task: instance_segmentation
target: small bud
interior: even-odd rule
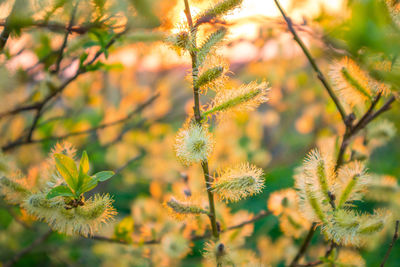
[[[191,46],[189,34],[185,31],[183,31],[175,35],[167,37],[166,40],[166,41],[170,43],[179,49],[190,50]]]
[[[192,196],[191,190],[189,188],[185,188],[187,189],[184,189],[184,193],[186,197],[188,197]]]

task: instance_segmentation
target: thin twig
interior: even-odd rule
[[[317,261],[311,262],[304,264],[297,264],[294,266],[299,267],[308,267],[317,266],[323,263],[322,259]],[[325,254],[325,258],[327,258],[333,251],[333,249],[337,247],[336,243],[335,243],[332,241],[328,250],[327,250]]]
[[[399,237],[399,232],[398,234],[399,228],[399,220],[396,220],[394,235],[393,234],[392,242],[391,242],[380,266],[380,267],[384,267],[385,264],[387,260],[388,259],[392,249],[395,243]]]
[[[221,230],[221,233],[226,232],[228,232],[236,229],[241,228],[246,225],[251,224],[264,218],[272,214],[268,211],[262,211],[256,215],[252,218],[235,225],[226,228]],[[100,236],[92,236],[91,239],[95,240],[121,244],[130,244],[130,243],[123,240],[120,240],[112,238]],[[203,235],[195,235],[191,237],[190,236],[190,241],[196,241],[201,240],[212,237],[212,232],[208,232]],[[154,244],[158,244],[162,241],[159,239],[150,239],[152,240],[142,241],[144,242],[139,242],[139,244],[145,244],[149,245]]]
[[[53,232],[50,228],[49,230],[40,236],[36,239],[28,246],[23,249],[13,256],[14,257],[3,265],[5,267],[10,267],[14,265],[16,263],[25,255],[31,251],[36,247],[42,243],[46,241]]]
[[[292,267],[297,266],[297,263],[302,257],[305,253],[309,245],[316,230],[316,224],[314,221],[311,226],[307,234],[307,235],[302,244],[294,259],[292,261],[289,266]]]
[[[68,40],[69,34],[70,36],[71,31],[67,30],[65,33],[64,37],[63,42],[58,52],[58,55],[57,60],[55,64],[55,69],[51,72],[54,73],[58,73],[60,69],[60,65],[63,58],[64,51],[67,46]],[[70,20],[68,25],[68,29],[69,29],[73,26],[77,9],[79,2],[80,1],[77,1],[74,6],[72,11]]]
[[[9,15],[5,21],[3,30],[0,35],[0,52],[3,52],[5,46],[11,33],[9,26],[10,17],[13,16],[14,12],[16,12],[16,9],[18,9],[21,3],[21,1],[20,0],[16,0],[13,5],[11,11]]]
[[[394,96],[390,97],[377,111],[373,112],[373,111],[382,95],[378,94],[372,102],[369,109],[366,112],[361,118],[354,126],[350,125],[346,127],[346,131],[343,137],[339,152],[337,161],[336,166],[336,171],[344,162],[344,154],[346,149],[350,143],[351,139],[361,130],[365,128],[369,123],[384,112],[390,109],[392,104],[395,100]]]
[[[92,132],[120,124],[125,122],[129,120],[136,114],[140,112],[156,100],[159,96],[158,92],[156,95],[154,95],[131,112],[125,117],[111,122],[105,123],[99,125],[86,130],[79,131],[68,133],[64,135],[56,136],[45,137],[40,139],[32,139],[18,140],[13,142],[6,145],[1,148],[4,151],[8,151],[15,148],[23,145],[41,143],[49,141],[53,141],[60,140],[72,137],[91,133]]]
[[[311,54],[303,42],[298,35],[296,31],[293,26],[291,19],[287,16],[285,12],[281,6],[278,0],[274,0],[277,7],[285,20],[289,30],[292,34],[295,40],[301,48],[316,73],[318,78],[324,86],[326,90],[335,104],[337,109],[341,116],[343,123],[347,126],[347,117],[345,111],[338,98],[335,94],[334,91],[321,71],[315,61]]]
[[[30,23],[31,24],[25,27],[26,28],[34,27],[39,28],[44,28],[50,30],[48,31],[57,32],[64,32],[66,31],[81,35],[85,34],[91,30],[94,29],[100,29],[104,28],[105,24],[102,21],[98,22],[89,23],[85,23],[81,25],[75,25],[68,27],[70,26],[54,21],[44,21],[38,20]],[[125,25],[109,26],[107,25],[108,28],[113,29],[117,29],[124,28],[127,26]],[[7,21],[5,20],[0,20],[0,27],[6,27],[7,25]]]
[[[35,128],[41,115],[44,114],[40,112],[48,102],[63,92],[63,91],[70,83],[78,78],[82,74],[87,72],[87,67],[91,65],[103,54],[105,50],[112,46],[118,38],[122,36],[128,29],[125,29],[124,31],[114,35],[104,48],[106,49],[101,49],[94,55],[92,59],[82,66],[78,68],[78,69],[74,75],[62,83],[58,88],[54,90],[41,101],[24,107],[19,107],[14,110],[1,114],[0,117],[18,113],[21,111],[36,110],[37,112],[32,125],[26,137],[21,136],[14,141],[2,147],[2,150],[6,151],[22,145],[36,143],[40,142],[45,141],[44,139],[40,140],[32,140],[32,135]]]
[[[339,100],[334,91],[321,71],[315,61],[311,54],[297,33],[290,18],[286,14],[280,4],[278,0],[274,0],[275,3],[286,23],[289,30],[307,58],[312,67],[316,73],[318,78],[321,82],[331,98],[340,114],[341,118],[347,129],[352,122],[347,116],[343,107]],[[298,262],[303,256],[305,254],[316,229],[315,227],[315,223],[313,223],[308,232],[305,239],[302,244],[298,252],[293,260],[289,266],[297,266]],[[334,203],[335,202],[331,201],[331,205],[334,210]],[[327,256],[331,253],[330,251]]]
[[[143,152],[139,154],[140,155],[135,156],[126,162],[125,164],[114,171],[114,176],[118,175],[119,174],[131,164],[134,162],[138,161],[139,159],[144,158],[142,157],[146,154]]]
[[[104,49],[100,49],[100,50],[96,52],[92,59],[78,69],[74,75],[62,83],[59,87],[55,89],[47,96],[42,100],[38,102],[31,104],[17,107],[14,109],[0,113],[0,119],[8,116],[18,114],[18,113],[33,110],[37,110],[43,106],[52,99],[58,95],[63,92],[66,87],[79,76],[87,72],[87,67],[91,65],[103,54],[105,50],[109,49],[115,42],[119,38],[128,31],[128,27],[125,30],[113,36],[110,40],[106,45]]]
[[[35,129],[38,123],[42,113],[42,110],[43,106],[40,106],[36,111],[32,124],[29,130],[27,135],[26,140],[28,142],[32,140],[32,136]]]

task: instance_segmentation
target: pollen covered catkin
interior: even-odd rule
[[[213,150],[214,145],[214,141],[211,134],[208,131],[205,126],[195,123],[189,122],[181,129],[179,131],[176,137],[174,148],[177,157],[181,163],[187,166],[207,160]]]
[[[217,177],[212,184],[212,191],[216,193],[220,198],[229,201],[235,202],[248,197],[249,196],[260,193],[264,187],[264,178],[262,169],[248,163],[244,163],[231,167],[225,169],[220,172]]]

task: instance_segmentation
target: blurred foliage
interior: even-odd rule
[[[204,181],[198,166],[184,167],[175,159],[173,148],[175,135],[185,118],[192,113],[193,99],[187,74],[190,64],[171,49],[171,40],[186,27],[183,17],[183,1],[139,0],[95,0],[91,1],[37,0],[0,1],[1,49],[0,62],[0,145],[4,152],[0,164],[1,171],[18,167],[30,179],[38,178],[39,167],[55,144],[64,140],[72,144],[80,151],[86,150],[90,157],[91,173],[113,169],[117,175],[88,192],[88,197],[108,191],[114,200],[113,206],[119,212],[115,220],[101,229],[97,236],[109,237],[130,245],[52,233],[48,239],[21,257],[14,266],[209,266],[201,259],[206,239],[189,241],[189,237],[204,235],[210,225],[206,216],[183,222],[178,222],[167,213],[162,203],[172,195],[204,195]],[[246,160],[262,168],[266,174],[265,188],[262,193],[239,203],[216,203],[222,229],[243,222],[259,212],[269,209],[275,192],[293,187],[293,174],[311,148],[336,147],[345,130],[333,103],[318,80],[307,60],[289,34],[281,18],[254,18],[257,29],[256,37],[231,38],[229,34],[218,48],[230,60],[232,76],[228,83],[232,87],[255,80],[268,80],[271,87],[268,103],[250,113],[239,113],[212,132],[218,145],[212,155],[210,170]],[[400,6],[395,1],[371,0],[350,0],[344,2],[339,13],[322,7],[317,16],[308,17],[306,1],[292,1],[288,14],[302,14],[292,20],[324,73],[329,74],[332,61],[347,57],[358,63],[363,71],[380,82],[385,82],[396,97],[399,89],[398,53],[400,41]],[[261,266],[285,266],[295,255],[304,238],[307,222],[297,231],[282,227],[282,212],[274,214],[235,230],[223,233],[222,238],[244,258],[253,260]],[[400,138],[397,131],[390,135],[388,127],[376,124],[362,131],[353,139],[347,157],[354,155],[363,160],[376,179],[399,179]],[[0,200],[0,261],[4,263],[47,231],[48,225],[34,220],[22,210]],[[360,248],[360,256],[353,249],[342,248],[337,256],[341,259],[351,259],[356,266],[379,266],[393,235],[394,224],[391,220],[372,245]],[[224,21],[205,22],[203,32],[198,33],[203,40],[222,25],[231,26],[232,36],[243,21],[235,18],[235,13]],[[364,211],[378,207],[390,207],[398,217],[400,198],[378,202],[373,199],[364,200],[361,207]],[[315,234],[305,259],[311,261],[324,254],[323,235]],[[389,120],[396,129],[400,129],[400,109],[397,101],[378,121]],[[385,266],[397,266],[400,259],[400,247],[396,244]],[[194,11],[208,8],[214,1],[190,1]],[[8,111],[44,102],[43,107],[6,115]],[[368,105],[353,107],[346,105],[346,111],[354,111],[358,118]],[[381,142],[368,142],[371,134],[382,137]],[[206,102],[216,94],[210,90],[201,100]],[[235,60],[239,54],[246,54],[245,59]],[[144,244],[149,240],[158,240],[157,244]],[[41,117],[35,120],[38,109]]]

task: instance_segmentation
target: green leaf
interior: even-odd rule
[[[75,196],[69,187],[65,185],[60,185],[56,187],[55,187],[49,191],[46,197],[48,199],[50,199],[59,196],[69,197],[73,197]]]
[[[80,167],[79,165],[80,171],[81,169],[83,173],[86,174],[88,173],[90,168],[88,156],[86,151],[83,151],[83,152],[80,162]]]
[[[99,172],[93,175],[92,178],[102,182],[107,180],[111,178],[115,173],[112,171],[101,171],[103,172]]]
[[[61,176],[62,176],[68,185],[74,190],[76,190],[77,185],[78,181],[78,171],[76,167],[75,162],[72,158],[67,157],[66,155],[60,154],[55,154],[56,167]]]
[[[87,174],[81,173],[80,172],[79,181],[79,185],[77,190],[77,194],[82,194],[91,190],[96,186],[98,182],[97,180],[93,181],[93,178]]]
[[[91,190],[97,186],[98,182],[102,182],[107,180],[113,176],[114,174],[114,172],[110,171],[103,171],[97,173],[91,177],[89,175],[85,174],[84,173],[82,185],[79,188],[79,193],[83,193],[87,192]]]
[[[90,179],[87,179],[80,189],[81,193],[84,193],[89,191],[95,188],[97,185],[99,181],[99,180],[93,178],[89,176]]]

